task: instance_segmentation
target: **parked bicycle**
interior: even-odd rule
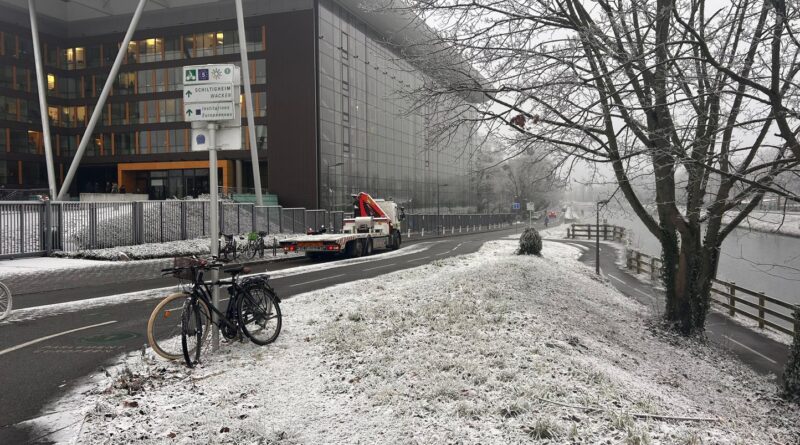
[[[12,307],[12,296],[11,292],[7,286],[0,281],[0,320],[4,319],[10,314]]]
[[[252,232],[247,235],[247,242],[243,249],[243,254],[251,259],[255,258],[257,256],[262,259],[267,248],[264,238],[268,233],[264,231],[260,231],[258,232]]]
[[[236,236],[232,234],[221,234],[222,238],[219,249],[219,256],[225,259],[225,261],[236,260],[238,256],[238,251],[237,247]]]
[[[243,265],[222,270],[223,263],[200,261],[187,267],[176,267],[162,270],[166,274],[193,277],[191,290],[186,293],[180,316],[180,325],[181,351],[187,366],[192,367],[199,362],[202,345],[207,339],[210,324],[214,322],[225,339],[241,339],[244,335],[257,345],[266,345],[276,340],[281,330],[282,320],[279,304],[279,299],[268,282],[268,276],[259,276],[241,280],[240,275],[247,272]],[[211,284],[227,285],[229,300],[224,312],[214,307],[211,302]],[[204,282],[203,277],[205,272],[217,268],[232,276],[228,279],[212,283]],[[162,351],[174,355],[174,350],[158,341],[156,343]],[[210,313],[216,314],[216,322],[211,320]],[[152,335],[148,331],[148,339]],[[158,337],[153,333],[153,339]]]

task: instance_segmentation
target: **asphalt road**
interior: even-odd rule
[[[49,443],[49,436],[36,436],[23,422],[40,415],[50,401],[63,395],[83,377],[110,363],[122,353],[139,350],[146,344],[145,329],[148,317],[158,300],[124,302],[78,311],[0,325],[0,444]],[[372,277],[398,270],[414,267],[442,258],[476,252],[485,241],[503,237],[520,230],[520,226],[511,229],[420,240],[406,240],[404,247],[424,242],[427,249],[403,256],[376,254],[367,262],[349,265],[336,265],[332,268],[272,279],[272,283],[280,297],[285,300],[295,295],[341,283]],[[82,300],[174,285],[175,279],[159,279],[125,282],[122,276],[119,284],[96,286],[89,285],[60,291],[25,295],[15,302],[15,309]],[[270,272],[319,263],[304,259],[267,264]],[[255,272],[265,271],[263,266],[253,268]]]

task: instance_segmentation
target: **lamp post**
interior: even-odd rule
[[[345,164],[343,162],[339,162],[332,165],[327,165],[327,177],[326,175],[328,185],[329,195],[329,206],[331,211],[333,211],[335,207],[333,201],[333,190],[331,186],[331,169]]]
[[[599,212],[602,206],[608,204],[609,200],[601,200],[596,203],[596,253],[596,274],[600,275],[600,248],[599,225]]]
[[[450,184],[444,183],[446,184],[439,184],[437,181],[437,224],[438,224],[437,228],[437,232],[441,235],[442,226],[443,226],[441,222],[440,205],[440,188],[442,187],[446,187]]]

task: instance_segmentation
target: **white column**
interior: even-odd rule
[[[74,158],[66,175],[60,191],[58,195],[58,200],[63,200],[70,186],[95,127],[102,114],[103,108],[128,49],[128,46],[147,2],[147,0],[139,0],[139,2],[110,72],[80,143]]]
[[[263,206],[263,200],[257,149],[257,142],[255,132],[254,116],[247,49],[247,43],[243,15],[242,0],[235,0],[235,4],[237,19],[241,61],[241,67],[245,91],[245,100],[247,119],[248,123],[249,145],[252,163],[254,185],[257,205]]]
[[[56,199],[57,190],[51,142],[48,107],[46,95],[45,81],[40,46],[35,4],[35,0],[28,0],[35,65],[42,127],[42,134],[44,145],[50,199]]]

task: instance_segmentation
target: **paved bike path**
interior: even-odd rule
[[[784,369],[788,353],[788,346],[772,339],[750,328],[738,324],[722,313],[713,310],[707,315],[706,330],[707,338],[715,344],[731,352],[757,372],[779,379]],[[651,308],[656,314],[663,314],[665,301],[663,292],[633,276],[617,264],[617,248],[604,242],[601,246],[600,262],[601,271],[615,288],[624,294]],[[566,239],[551,239],[553,241],[588,247],[588,249],[582,249],[580,260],[595,269],[595,245],[593,241]]]

